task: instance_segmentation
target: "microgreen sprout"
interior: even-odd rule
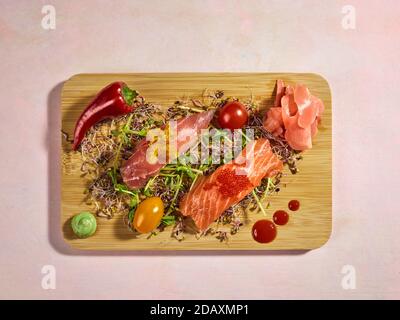
[[[258,196],[257,195],[256,190],[255,188],[252,192],[252,194],[259,208],[264,215],[264,216],[268,216],[267,215],[266,211]]]

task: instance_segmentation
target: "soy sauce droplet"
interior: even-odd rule
[[[288,208],[292,211],[296,211],[298,210],[300,206],[300,202],[297,200],[291,200],[288,204]]]
[[[271,242],[276,238],[277,232],[275,225],[272,221],[264,219],[265,220],[260,220],[255,223],[252,228],[252,233],[254,240],[260,243],[267,243]]]
[[[274,223],[278,225],[286,225],[289,220],[289,216],[287,212],[282,210],[279,210],[274,213],[273,218]]]

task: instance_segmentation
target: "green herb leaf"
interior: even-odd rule
[[[150,189],[145,189],[143,192],[143,194],[147,197],[151,197],[152,195],[152,193]]]
[[[147,134],[148,130],[144,128],[140,129],[142,130],[137,131],[128,129],[126,132],[130,134],[139,135],[137,136],[145,137]]]
[[[136,208],[132,208],[132,210],[131,208],[128,214],[128,220],[131,224],[132,222],[134,217],[135,209]]]
[[[108,174],[111,178],[113,185],[115,186],[117,183],[116,170],[114,170],[114,168],[110,170],[109,169]]]
[[[120,135],[120,131],[118,130],[111,130],[111,134],[114,136],[119,136]]]
[[[139,202],[138,200],[138,196],[137,194],[130,199],[130,204],[129,204],[131,209],[135,209]]]
[[[135,193],[134,192],[129,190],[127,186],[123,184],[119,184],[119,183],[115,185],[115,190],[119,192],[124,193],[131,195],[133,195],[134,197]]]
[[[196,176],[190,167],[186,166],[178,166],[176,169],[177,172],[182,172],[189,176],[192,179],[194,179]]]
[[[162,223],[167,226],[169,226],[174,225],[176,221],[176,217],[172,215],[167,215],[169,216],[163,216],[161,220],[161,224]]]

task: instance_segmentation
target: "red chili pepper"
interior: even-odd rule
[[[77,150],[77,149],[85,135],[86,132],[94,125],[100,121],[105,119],[112,118],[132,112],[134,109],[134,101],[138,93],[134,90],[130,89],[124,82],[114,82],[103,88],[86,108],[80,116],[75,126],[74,137],[73,150]]]

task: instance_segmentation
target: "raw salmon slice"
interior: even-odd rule
[[[261,184],[261,180],[265,177],[271,177],[282,171],[283,167],[282,161],[273,153],[268,140],[263,138],[252,142],[246,147],[236,159],[219,167],[216,171],[209,176],[203,176],[198,180],[190,191],[185,195],[180,204],[180,210],[183,215],[191,217],[200,231],[204,231],[227,209],[240,201],[256,187]],[[251,156],[246,159],[246,154]],[[225,178],[229,175],[229,179]]]

